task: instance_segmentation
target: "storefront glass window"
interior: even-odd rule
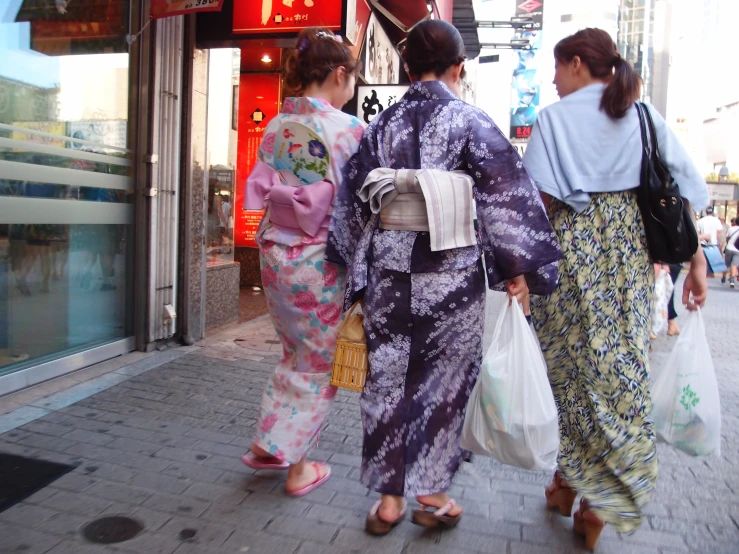
[[[76,0],[69,2],[38,0],[0,0],[0,376],[132,335],[132,258],[134,213],[131,151],[127,145],[129,70],[126,37],[129,22],[128,3],[117,0]]]
[[[234,259],[233,220],[235,192],[235,174],[238,133],[238,89],[240,66],[240,49],[214,49],[209,52],[208,116],[207,128],[208,176],[207,247],[207,264],[233,263]]]

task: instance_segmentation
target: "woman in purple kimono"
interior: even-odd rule
[[[523,300],[529,292],[540,295],[554,291],[561,252],[535,187],[516,152],[486,113],[458,99],[465,58],[463,41],[457,30],[446,22],[431,19],[420,24],[409,34],[403,60],[413,83],[400,102],[385,110],[371,123],[347,169],[347,183],[337,196],[329,231],[327,260],[349,267],[346,307],[363,296],[370,373],[360,401],[364,428],[362,483],[383,496],[367,517],[367,532],[384,535],[405,517],[405,496],[415,496],[422,507],[413,514],[414,523],[433,527],[457,524],[463,510],[445,495],[462,457],[459,440],[468,400],[481,364],[486,280],[490,288],[506,288],[511,295]]]

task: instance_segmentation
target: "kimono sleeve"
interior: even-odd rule
[[[327,247],[325,258],[329,261],[345,266],[350,266],[353,260],[359,242],[372,215],[369,204],[361,200],[358,193],[368,174],[374,169],[379,167],[374,140],[373,126],[369,126],[360,142],[358,151],[352,156],[345,168],[344,173],[345,178],[338,191],[329,228]]]
[[[518,153],[486,114],[476,111],[470,122],[466,155],[467,172],[475,181],[475,198],[489,287],[494,288],[504,281],[525,274],[531,294],[549,294],[557,287],[557,262],[563,255],[547,216],[538,191],[525,169]]]

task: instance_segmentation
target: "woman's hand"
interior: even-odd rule
[[[521,305],[527,308],[528,303],[529,290],[524,275],[519,276],[507,281],[506,286],[507,292],[511,298],[516,298]]]
[[[686,306],[688,310],[693,311],[704,306],[707,296],[707,263],[701,247],[699,244],[698,249],[692,259],[689,271],[684,283],[682,302]]]

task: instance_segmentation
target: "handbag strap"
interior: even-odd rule
[[[653,159],[657,159],[660,158],[659,147],[656,131],[651,113],[648,107],[643,103],[641,103],[642,109],[644,112],[646,120],[648,125],[649,131],[651,138],[651,154]]]
[[[641,139],[644,153],[650,158],[654,150],[655,144],[654,137],[650,136],[653,126],[648,123],[648,117],[650,122],[651,121],[646,108],[642,102],[636,102],[635,105],[638,114],[640,125],[641,135]]]
[[[636,102],[634,106],[637,112],[638,117],[640,126],[641,137],[642,147],[646,150],[648,143],[646,124],[645,119],[640,102]]]
[[[636,102],[635,105],[639,119],[641,135],[642,149],[642,158],[640,180],[640,186],[644,191],[648,191],[649,175],[649,168],[651,161],[650,157],[649,144],[647,125],[643,111],[644,108],[641,102]]]
[[[358,307],[362,313],[363,301],[361,300],[356,301],[344,315],[344,319],[341,324],[338,330],[338,334],[341,334],[347,325],[351,315],[355,312]]]

